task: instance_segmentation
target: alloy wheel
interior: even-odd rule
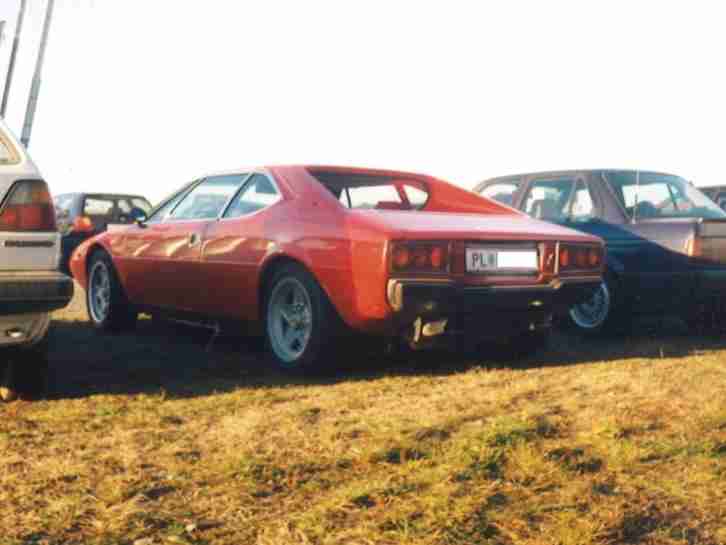
[[[305,351],[311,339],[313,328],[312,303],[306,287],[295,277],[286,277],[276,284],[270,296],[267,311],[267,331],[271,347],[277,357],[287,366],[294,367],[297,361]]]
[[[108,318],[111,305],[111,277],[109,269],[107,265],[104,261],[99,260],[93,266],[91,270],[88,289],[89,309],[92,319],[97,323],[101,323]]]
[[[598,287],[592,297],[588,300],[580,304],[573,306],[570,311],[570,316],[574,323],[580,328],[587,330],[593,330],[602,326],[605,322],[610,312],[611,306],[611,301],[610,292],[604,280]]]

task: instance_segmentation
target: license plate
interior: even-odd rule
[[[468,272],[483,272],[503,270],[530,271],[536,271],[538,268],[536,250],[504,250],[477,248],[467,248],[466,253],[466,267]]]

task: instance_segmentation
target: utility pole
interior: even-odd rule
[[[19,13],[16,24],[13,42],[4,87],[2,102],[0,106],[0,119],[5,117],[10,88],[14,71],[15,63],[22,27],[25,12],[26,0],[21,0]]]
[[[38,97],[41,81],[41,74],[45,53],[54,4],[54,0],[48,0],[45,19],[35,71],[33,77],[24,123],[21,136],[21,143],[28,148]]]

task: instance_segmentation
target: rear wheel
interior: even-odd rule
[[[613,332],[620,328],[625,328],[627,320],[618,303],[616,281],[608,274],[596,289],[590,299],[572,307],[568,313],[568,320],[571,326],[581,334],[590,335],[596,335]]]
[[[0,400],[7,402],[14,401],[20,397],[29,398],[40,398],[46,396],[48,389],[48,363],[45,343],[27,348],[12,348],[4,365],[0,369]]]
[[[320,371],[334,367],[333,357],[339,319],[326,295],[315,279],[306,269],[296,264],[290,264],[281,267],[273,273],[264,301],[264,326],[267,349],[274,363],[280,368],[287,371]]]
[[[89,318],[95,327],[101,331],[114,333],[132,329],[136,324],[138,313],[129,303],[126,297],[112,261],[109,255],[102,251],[98,251],[91,258],[89,267],[87,295],[86,299]]]
[[[8,361],[7,360],[0,370],[0,400],[7,402],[11,402],[15,400],[19,397],[19,392],[17,387],[15,378],[16,364],[13,360]]]

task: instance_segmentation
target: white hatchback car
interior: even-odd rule
[[[47,371],[46,340],[50,322],[50,312],[65,307],[71,300],[73,293],[73,281],[58,271],[60,252],[60,236],[57,230],[53,202],[46,183],[20,143],[0,119],[0,400],[7,401],[14,399],[21,393],[36,394],[45,384]]]

